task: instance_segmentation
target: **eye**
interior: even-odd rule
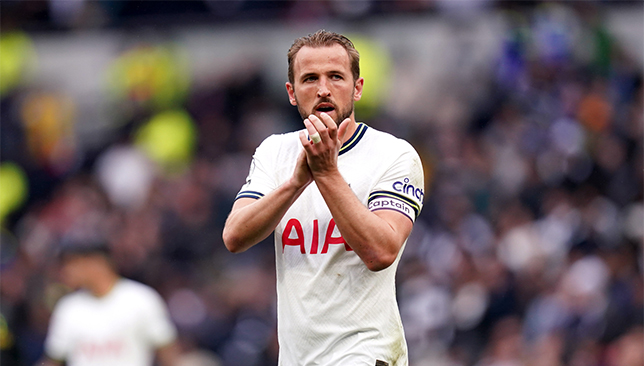
[[[337,74],[335,74],[331,76],[331,79],[336,80],[342,80],[342,76]]]
[[[312,82],[316,80],[316,77],[314,76],[308,76],[303,79],[303,82],[307,83],[308,82]]]

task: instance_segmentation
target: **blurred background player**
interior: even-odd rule
[[[156,355],[161,366],[169,366],[177,364],[178,348],[175,343],[177,332],[169,317],[165,304],[159,294],[150,287],[122,277],[118,274],[112,261],[107,245],[100,243],[75,243],[63,246],[60,256],[60,272],[63,282],[76,291],[65,296],[59,300],[52,315],[45,345],[45,355],[38,365],[53,366],[60,365],[64,362],[69,366],[152,366]]]

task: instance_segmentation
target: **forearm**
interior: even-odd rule
[[[288,181],[269,194],[259,199],[249,203],[244,203],[236,202],[227,220],[224,228],[222,237],[227,248],[232,252],[243,252],[261,241],[271,234],[288,209],[299,196],[307,185],[301,186]]]
[[[313,177],[331,213],[340,232],[347,243],[362,260],[370,270],[380,270],[388,267],[395,259],[406,237],[404,233],[398,232],[385,220],[372,212],[360,202],[338,171],[332,173]]]

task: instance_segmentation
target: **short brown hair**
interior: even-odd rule
[[[335,44],[339,44],[346,50],[349,55],[354,82],[360,77],[359,54],[350,40],[343,35],[325,30],[320,30],[315,33],[296,39],[288,51],[288,78],[290,83],[294,84],[294,76],[293,65],[296,54],[302,47],[306,46],[315,48],[332,46]]]

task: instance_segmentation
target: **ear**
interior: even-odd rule
[[[354,91],[354,95],[353,97],[354,101],[358,101],[361,99],[362,95],[363,88],[364,84],[364,78],[360,77],[356,82],[355,84]]]
[[[292,84],[290,82],[286,82],[286,84],[285,84],[289,98],[290,105],[297,106],[297,102],[295,96],[294,88]]]

